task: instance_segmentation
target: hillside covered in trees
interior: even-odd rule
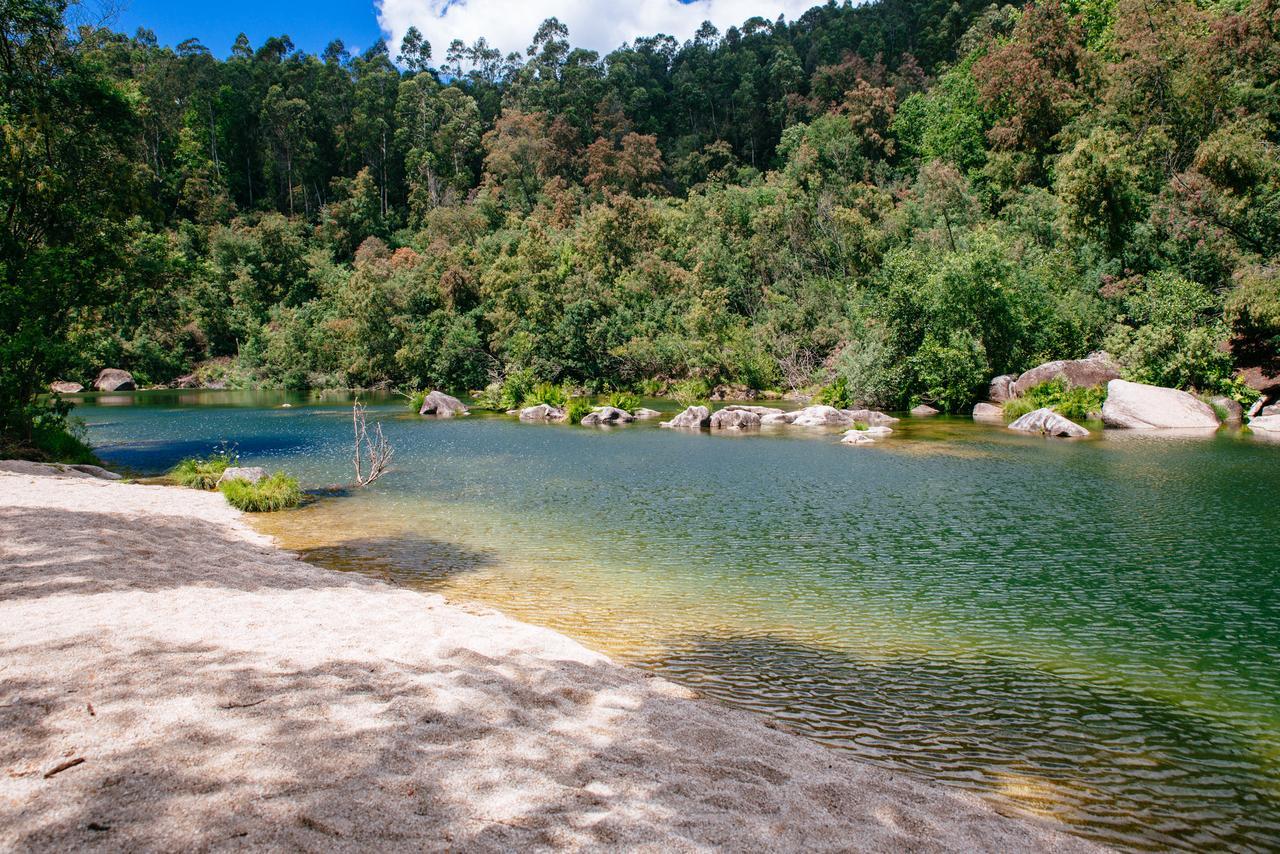
[[[533,34],[526,54],[504,56],[484,43],[431,46],[416,32],[353,57],[336,41],[318,57],[296,50],[285,35],[255,46],[242,36],[223,59],[195,40],[162,47],[153,36],[66,25],[62,0],[2,0],[0,134],[0,431],[19,443],[56,414],[36,397],[52,379],[89,379],[102,367],[128,368],[144,384],[167,384],[184,375],[235,385],[476,389],[509,377],[602,389],[729,384],[778,389],[833,385],[852,402],[896,408],[921,400],[955,411],[979,398],[991,376],[1106,348],[1136,380],[1248,397],[1239,369],[1275,371],[1280,334],[1280,2],[1276,0],[1047,0],[1021,7],[914,0],[817,6],[795,22],[752,19],[722,33],[705,24],[691,41],[643,35],[605,56],[573,47],[571,34],[553,18]]]

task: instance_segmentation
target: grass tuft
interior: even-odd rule
[[[1024,395],[1010,399],[1003,404],[1002,411],[1006,421],[1013,421],[1025,414],[1040,408],[1048,408],[1073,421],[1082,421],[1100,410],[1106,397],[1106,388],[1101,386],[1091,388],[1078,386],[1068,386],[1063,380],[1053,380],[1036,386],[1028,390]]]
[[[169,476],[180,485],[199,490],[212,490],[216,488],[218,480],[227,468],[238,464],[239,456],[232,451],[224,450],[213,454],[206,458],[186,458],[169,471]]]
[[[632,413],[640,407],[641,402],[638,396],[628,392],[619,391],[609,394],[606,400],[607,405]]]
[[[564,407],[566,415],[566,421],[571,424],[579,424],[586,415],[592,412],[594,408],[590,400],[583,398],[574,398],[569,400]]]
[[[247,512],[272,512],[296,507],[302,502],[302,493],[298,481],[282,472],[277,472],[255,484],[239,479],[227,481],[219,488],[229,504],[238,509]]]

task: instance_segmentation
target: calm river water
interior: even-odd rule
[[[489,604],[734,704],[771,716],[812,737],[882,765],[981,793],[1007,810],[1057,818],[1082,835],[1124,848],[1280,849],[1280,444],[1227,432],[1208,438],[1166,438],[1117,432],[1075,442],[1027,437],[960,419],[904,420],[892,437],[872,447],[841,447],[837,434],[799,430],[731,437],[658,430],[654,422],[609,430],[520,424],[507,417],[477,415],[454,421],[419,419],[393,399],[370,406],[396,450],[396,470],[370,489],[255,520],[259,527],[318,563]],[[146,392],[86,397],[77,411],[104,460],[150,475],[225,441],[237,445],[245,463],[285,468],[313,488],[350,479],[350,409],[347,395],[228,392]]]

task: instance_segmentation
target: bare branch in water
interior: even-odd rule
[[[353,463],[355,471],[355,485],[362,488],[374,482],[388,471],[390,462],[394,454],[394,450],[384,437],[380,424],[375,423],[372,436],[368,428],[365,406],[357,399],[353,404],[353,419],[354,441]]]

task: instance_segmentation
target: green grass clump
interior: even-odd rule
[[[566,421],[571,424],[579,424],[586,415],[592,412],[594,408],[591,402],[585,398],[574,398],[569,400],[564,407],[566,415]]]
[[[633,412],[640,407],[641,402],[638,396],[628,392],[619,391],[609,394],[606,400],[607,405],[623,410],[629,413]]]
[[[1090,415],[1100,410],[1106,397],[1105,387],[1093,387],[1069,386],[1061,379],[1040,384],[1028,390],[1024,395],[1010,399],[1003,404],[1002,411],[1006,421],[1012,421],[1031,411],[1042,408],[1048,408],[1073,421],[1087,420]]]
[[[523,408],[543,404],[559,408],[564,406],[570,397],[563,386],[557,384],[544,382],[536,384],[526,395],[520,404]]]
[[[852,429],[859,431],[865,431],[869,430],[869,424],[865,422],[859,421],[853,421]]]
[[[704,405],[711,392],[711,388],[706,381],[699,379],[686,379],[673,384],[670,389],[670,395],[678,403],[683,406]]]
[[[212,490],[216,488],[217,482],[227,468],[238,464],[239,460],[238,455],[230,451],[222,451],[205,458],[188,458],[181,461],[169,472],[169,476],[179,484],[191,488],[203,490]]]
[[[664,381],[656,378],[651,378],[640,381],[640,390],[643,395],[647,397],[657,397],[662,395],[666,385]]]
[[[298,481],[282,472],[278,472],[254,484],[242,479],[236,479],[225,482],[219,488],[229,504],[238,509],[247,512],[272,512],[296,507],[302,502],[302,493]]]

